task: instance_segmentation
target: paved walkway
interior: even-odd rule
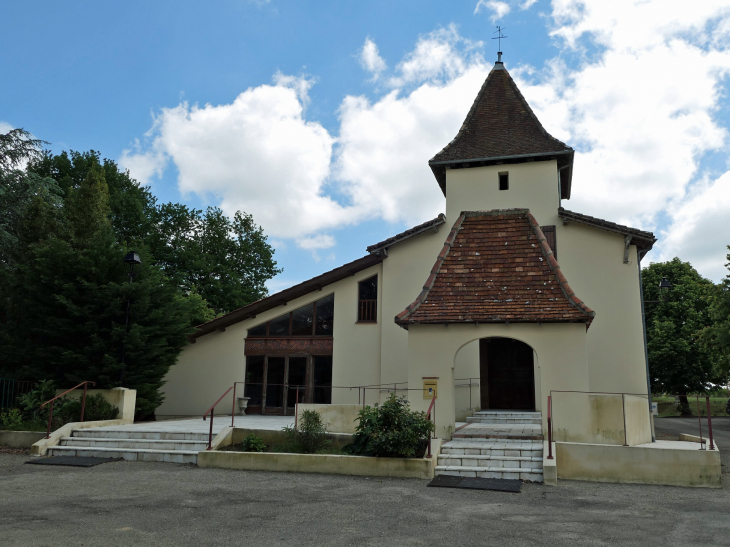
[[[127,431],[171,432],[208,433],[210,429],[210,420],[197,419],[170,420],[151,422],[145,422],[123,425],[103,427],[104,430]],[[294,416],[274,416],[248,415],[246,416],[235,416],[234,421],[234,427],[249,429],[280,430],[287,426],[294,426]],[[215,416],[213,424],[213,432],[218,434],[223,428],[231,425],[231,416]]]

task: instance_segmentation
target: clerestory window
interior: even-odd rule
[[[277,337],[300,336],[332,336],[334,323],[334,293],[316,301],[296,309],[289,313],[282,315],[271,320],[248,329],[248,337]]]

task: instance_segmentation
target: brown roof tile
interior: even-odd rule
[[[395,318],[396,323],[406,328],[408,324],[419,323],[559,322],[584,322],[588,326],[595,315],[573,292],[562,273],[537,222],[527,209],[463,212],[454,225],[420,294],[415,301]]]

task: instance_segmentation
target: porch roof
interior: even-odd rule
[[[527,209],[463,212],[454,225],[419,296],[402,312],[395,317],[395,322],[404,328],[416,323],[427,324],[517,322],[582,322],[589,326],[595,314],[573,291],[564,276],[537,222]]]

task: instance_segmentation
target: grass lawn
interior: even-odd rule
[[[669,417],[680,416],[680,413],[677,411],[675,398],[671,396],[667,397],[652,397],[652,401],[658,404],[658,409],[659,417]],[[728,416],[725,410],[728,399],[727,397],[710,397],[710,402],[711,416]],[[697,399],[692,396],[688,396],[690,407],[692,412],[692,416],[697,416],[698,411],[697,406]],[[701,416],[707,416],[706,401],[704,396],[700,396],[699,403]]]

